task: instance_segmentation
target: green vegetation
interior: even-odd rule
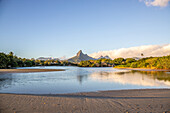
[[[91,60],[85,61],[81,61],[78,66],[83,67],[113,67],[111,66],[118,68],[124,67],[137,68],[143,68],[160,69],[170,69],[170,55],[166,56],[160,57],[153,57],[143,58],[139,60],[136,60],[132,58],[125,58],[127,59],[121,58],[117,58],[113,60],[107,59]]]
[[[123,67],[138,68],[143,68],[158,69],[170,69],[170,55],[166,56],[160,57],[152,57],[144,58],[136,61],[132,61],[131,59],[131,62],[127,61],[127,58],[126,61],[128,62],[124,63],[126,64],[115,66],[119,68],[119,67]]]
[[[67,61],[51,60],[41,61],[43,60],[36,60],[32,58],[32,59],[21,58],[14,55],[13,52],[8,53],[10,54],[0,53],[0,68],[5,68],[20,67],[25,67],[40,66],[54,66],[52,65],[61,66],[66,66],[71,65],[75,66],[78,64],[71,63]]]
[[[22,58],[18,57],[11,52],[9,54],[1,53],[0,54],[0,68],[6,68],[19,67],[23,67],[40,66],[73,66],[77,66],[77,65],[81,67],[110,67],[123,68],[127,67],[134,68],[143,68],[160,69],[170,69],[170,55],[161,57],[153,57],[143,58],[139,60],[136,60],[132,58],[125,58],[127,59],[121,58],[117,58],[113,60],[109,59],[104,59],[104,58],[96,60],[81,61],[79,64],[73,63],[67,61],[53,60],[45,60],[47,61],[31,59]]]
[[[121,58],[117,58],[113,60],[109,59],[105,59],[103,58],[101,59],[95,60],[81,61],[78,66],[83,67],[112,67],[116,65],[120,65],[125,63],[125,59]]]
[[[35,66],[35,62],[34,61],[36,60],[32,59],[27,59],[18,57],[13,54],[13,52],[8,53],[10,54],[0,53],[0,68],[4,68],[19,67],[23,67],[28,66],[26,67],[30,66],[28,67],[32,66]]]
[[[3,53],[0,53],[0,68],[4,68],[8,67],[8,64],[9,60],[7,55]]]

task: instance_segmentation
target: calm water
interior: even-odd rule
[[[71,67],[50,66],[46,67],[31,67],[34,68],[45,68],[62,69],[66,69],[66,71],[50,72],[27,73],[18,73],[0,74],[0,93],[12,93],[33,94],[59,94],[64,93],[85,92],[93,91],[110,90],[131,89],[152,88],[170,88],[170,73],[168,72],[149,72],[135,71],[119,70],[111,68],[91,68]]]

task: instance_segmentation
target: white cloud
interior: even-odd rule
[[[138,0],[140,1],[144,1],[144,3],[148,6],[155,6],[164,7],[168,6],[168,4],[170,0]]]
[[[163,56],[170,55],[170,44],[165,44],[167,45],[147,45],[135,47],[126,48],[122,48],[108,51],[101,51],[91,54],[90,56],[95,58],[99,58],[101,55],[104,56],[108,55],[109,57],[113,59],[116,58],[120,57],[127,58],[136,57],[140,57],[141,55],[141,53],[143,53],[145,57],[156,56]]]

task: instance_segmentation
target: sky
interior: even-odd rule
[[[170,44],[166,44],[164,45],[146,45],[134,47],[125,48],[121,48],[108,51],[100,51],[90,54],[91,57],[95,58],[99,58],[101,56],[108,56],[112,59],[119,58],[119,57],[126,58],[131,58],[135,57],[140,58],[149,57],[153,56],[151,57],[159,57],[163,56],[170,55]],[[140,55],[143,54],[143,56]]]
[[[108,51],[117,50],[122,48],[126,48],[146,46],[161,46],[165,45],[170,44],[170,11],[169,0],[0,0],[0,52],[8,53],[12,51],[18,56],[28,58],[36,58],[42,56],[57,57],[61,57],[65,56],[68,58],[73,56],[80,50],[87,54],[91,54],[96,53],[100,51]]]

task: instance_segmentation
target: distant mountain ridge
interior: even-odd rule
[[[44,61],[49,60],[61,60],[59,58],[47,57],[40,57],[36,59],[39,60]]]
[[[108,55],[104,56],[101,55],[98,59],[108,59],[112,60]]]
[[[91,57],[86,54],[83,54],[82,50],[80,50],[77,54],[77,55],[67,60],[67,61],[76,63],[79,62],[89,60],[96,60],[96,59]]]

